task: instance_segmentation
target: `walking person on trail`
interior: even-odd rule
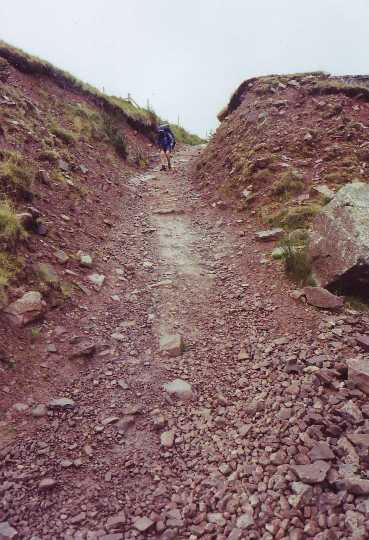
[[[161,171],[170,170],[171,168],[171,154],[174,149],[176,142],[174,135],[170,128],[169,124],[161,124],[158,129],[158,143],[160,150]]]

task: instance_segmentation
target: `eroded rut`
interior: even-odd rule
[[[69,332],[87,337],[100,345],[94,359],[74,361],[74,374],[65,386],[60,386],[47,398],[64,397],[74,401],[50,407],[37,419],[32,412],[37,404],[36,393],[29,401],[30,409],[21,417],[8,416],[19,431],[15,440],[1,450],[0,489],[0,530],[6,538],[114,540],[140,538],[242,539],[367,538],[366,496],[348,490],[344,480],[347,471],[364,480],[367,456],[357,451],[346,435],[355,430],[366,433],[360,392],[346,387],[343,381],[327,389],[316,374],[323,368],[326,372],[352,352],[352,336],[362,319],[354,314],[324,315],[291,300],[283,273],[265,263],[265,249],[254,243],[252,220],[208,208],[189,179],[189,166],[198,150],[185,150],[177,156],[174,174],[154,172],[132,179],[125,204],[130,216],[117,225],[102,253],[106,260],[107,282],[102,291],[71,311]],[[182,334],[186,346],[182,355],[168,358],[158,350],[161,334]],[[52,319],[48,330],[67,360],[73,341],[64,336],[57,338]],[[162,385],[179,378],[186,387],[185,395],[169,394]]]

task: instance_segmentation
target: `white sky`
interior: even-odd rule
[[[129,93],[141,104],[145,105],[148,99],[158,114],[169,120],[181,122],[186,128],[202,135],[217,125],[216,115],[242,80],[257,75],[322,69],[334,73],[369,73],[369,0],[58,0],[0,0],[0,38],[50,61],[59,67],[111,94],[125,96]]]

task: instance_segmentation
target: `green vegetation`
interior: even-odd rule
[[[35,327],[37,326],[30,328],[30,333],[31,341],[34,342],[40,337],[41,333],[41,327]]]
[[[305,185],[301,174],[294,170],[290,170],[284,172],[279,179],[275,181],[272,185],[272,193],[277,196],[280,196],[284,198],[288,198],[293,194],[301,193],[304,189]]]
[[[50,131],[63,142],[68,145],[72,145],[75,144],[76,140],[76,136],[73,132],[55,124],[51,127]]]
[[[346,95],[350,97],[360,96],[364,98],[365,100],[369,100],[369,88],[363,84],[357,83],[347,82],[343,79],[339,79],[327,78],[328,79],[316,81],[313,86],[312,90],[311,90],[313,94],[342,94]]]
[[[12,255],[5,251],[0,251],[0,287],[7,286],[12,278],[14,278],[21,269],[22,265],[16,256]]]
[[[115,149],[118,155],[124,159],[127,159],[128,155],[128,143],[126,138],[119,128],[116,125],[112,119],[109,115],[104,115],[104,131],[109,141]]]
[[[3,150],[0,153],[0,195],[12,195],[16,197],[22,197],[28,199],[32,196],[31,190],[34,178],[34,172],[33,167],[26,163],[25,159],[18,153],[13,151]]]
[[[286,274],[301,287],[309,283],[312,284],[311,271],[311,262],[308,253],[308,235],[292,238],[290,235],[280,243],[284,253],[284,261]]]
[[[18,241],[26,236],[26,234],[20,222],[14,209],[7,201],[3,201],[0,205],[0,246],[6,249],[13,249]]]
[[[38,159],[41,161],[46,161],[50,163],[55,163],[59,158],[59,154],[54,150],[49,149],[51,150],[46,150],[40,151],[38,155]]]
[[[297,229],[305,228],[309,223],[321,210],[321,205],[317,204],[312,204],[296,207],[278,209],[270,212],[270,208],[265,207],[262,213],[263,220],[274,226],[279,226],[291,231]]]
[[[192,134],[188,132],[182,127],[178,125],[174,124],[170,124],[170,127],[175,137],[177,142],[190,145],[194,145],[203,144],[205,141],[200,137],[194,134]]]

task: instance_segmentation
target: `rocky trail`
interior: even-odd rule
[[[173,173],[158,172],[157,168],[127,181],[127,196],[107,243],[98,247],[105,283],[70,312],[67,320],[47,320],[47,345],[31,354],[40,354],[39,370],[50,374],[49,384],[25,390],[22,403],[13,404],[2,427],[3,439],[0,452],[0,538],[117,540],[134,538],[275,539],[367,539],[369,527],[369,481],[367,477],[369,438],[369,410],[365,395],[347,380],[347,359],[366,355],[357,344],[357,334],[366,331],[367,316],[348,310],[335,314],[318,310],[290,297],[291,286],[267,256],[272,247],[255,240],[256,224],[246,216],[210,207],[191,181],[191,164],[200,150],[186,148],[176,154]]]

